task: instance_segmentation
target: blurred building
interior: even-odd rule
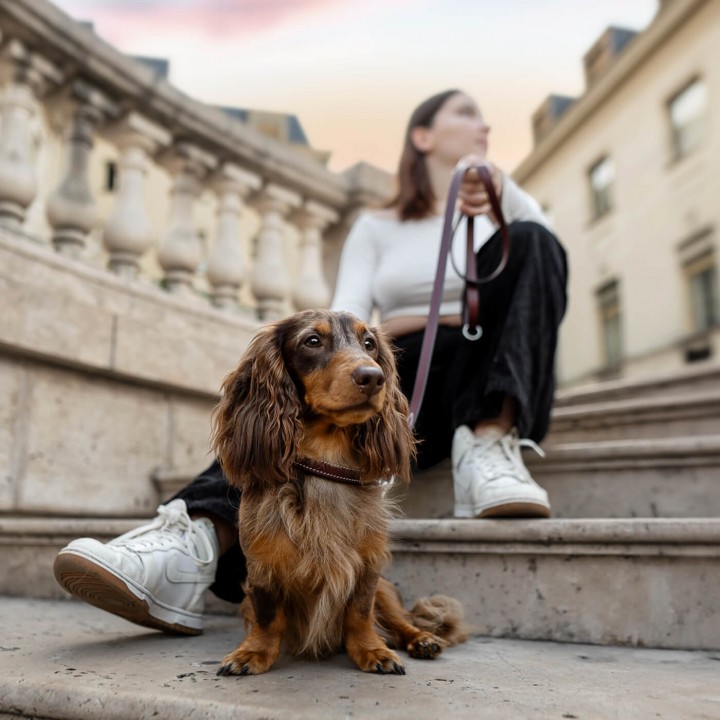
[[[673,371],[693,363],[717,361],[720,350],[717,265],[720,218],[720,2],[712,0],[662,0],[651,24],[641,34],[615,27],[608,28],[584,56],[586,90],[578,99],[552,94],[533,115],[534,148],[513,175],[544,206],[570,256],[569,307],[562,331],[558,362],[559,381],[564,387],[607,378],[658,374]]]

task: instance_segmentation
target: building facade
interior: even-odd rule
[[[582,97],[550,96],[533,116],[534,149],[515,171],[515,179],[543,204],[570,256],[569,310],[562,328],[558,362],[558,381],[565,387],[616,377],[665,374],[698,362],[717,362],[720,346],[717,264],[720,217],[720,3],[709,0],[664,0],[647,29],[637,34],[618,28],[609,28],[585,55],[586,89]]]

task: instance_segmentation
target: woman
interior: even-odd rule
[[[445,281],[440,325],[426,395],[416,428],[423,441],[418,466],[427,467],[452,454],[456,517],[548,516],[547,494],[532,479],[520,459],[518,433],[539,443],[547,429],[553,393],[553,363],[558,327],[565,305],[565,256],[537,204],[494,166],[490,166],[512,240],[509,261],[501,276],[481,288],[483,336],[473,343],[464,339],[460,327],[461,280],[449,269]],[[398,194],[386,209],[361,216],[344,246],[333,309],[348,310],[367,320],[378,309],[384,327],[400,349],[399,370],[404,392],[411,395],[439,249],[444,201],[455,165],[461,158],[484,161],[489,130],[475,102],[463,93],[452,89],[422,102],[411,118],[400,163]],[[236,603],[242,599],[243,563],[235,526],[240,493],[227,484],[217,461],[159,511],[154,521],[106,544],[85,537],[74,541],[59,553],[54,570],[61,585],[75,596],[146,627],[187,634],[202,632],[203,593],[209,586],[219,597]],[[476,217],[477,266],[479,277],[492,273],[501,258],[501,241],[490,218],[487,197],[478,177],[469,172],[462,185],[460,210]]]
[[[452,454],[456,517],[548,517],[550,510],[546,492],[534,482],[521,460],[519,444],[540,442],[547,430],[554,389],[553,367],[558,327],[565,308],[566,263],[564,253],[536,202],[494,166],[488,163],[509,229],[511,247],[508,265],[498,278],[481,287],[482,338],[474,342],[464,339],[460,326],[462,281],[448,262],[441,308],[440,325],[425,398],[416,429],[421,439],[418,467],[427,468]],[[462,91],[450,90],[427,99],[411,115],[398,172],[399,192],[385,210],[364,214],[354,225],[343,250],[332,309],[350,311],[367,321],[374,309],[400,351],[398,362],[403,391],[411,397],[435,274],[448,189],[457,161],[486,162],[489,129],[476,103]],[[490,275],[500,262],[503,239],[490,218],[489,200],[476,172],[468,173],[460,189],[460,211],[474,217],[478,277]],[[453,256],[463,258],[464,231],[460,227]]]

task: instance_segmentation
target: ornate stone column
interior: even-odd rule
[[[93,138],[96,126],[106,118],[117,115],[118,109],[104,94],[83,81],[74,81],[63,101],[71,107],[70,129],[66,141],[66,167],[65,174],[58,187],[48,199],[46,215],[53,230],[52,241],[58,253],[71,257],[78,257],[84,249],[87,237],[97,221],[97,210],[89,180],[89,163],[93,145]]]
[[[293,217],[301,233],[300,246],[299,271],[294,279],[292,298],[296,310],[327,307],[330,301],[330,290],[324,276],[322,254],[322,232],[330,224],[339,221],[339,215],[334,210],[313,201],[308,201]]]
[[[35,198],[37,191],[37,174],[32,133],[32,123],[38,109],[37,100],[49,86],[60,83],[63,75],[40,55],[28,49],[17,40],[10,40],[0,52],[0,81],[5,87],[0,99],[0,222],[18,229],[24,221],[27,209]]]
[[[207,277],[212,289],[211,294],[213,304],[219,307],[230,308],[237,306],[238,293],[245,277],[245,254],[243,250],[240,225],[244,199],[254,190],[258,189],[262,183],[261,178],[230,163],[224,163],[212,179],[211,184],[218,197],[217,232],[214,244],[208,260]]]
[[[300,195],[273,184],[267,184],[255,199],[254,204],[262,216],[262,222],[258,236],[258,249],[251,287],[258,304],[258,315],[261,320],[271,320],[279,318],[283,315],[285,302],[288,292],[289,279],[286,267],[285,244],[285,235],[283,231],[283,218],[291,209],[300,205],[301,201]]]
[[[171,191],[170,216],[167,230],[158,251],[158,261],[164,272],[164,282],[170,292],[182,294],[189,292],[202,257],[202,247],[194,225],[193,210],[195,201],[201,189],[200,181],[218,163],[213,156],[194,145],[184,142],[177,145],[161,158],[161,164],[169,170],[173,177],[173,185]]]
[[[152,227],[145,208],[145,178],[147,170],[148,155],[156,152],[159,147],[169,145],[172,136],[163,128],[135,112],[131,112],[107,132],[108,138],[117,145],[121,153],[118,172],[119,187],[114,208],[104,230],[103,242],[109,254],[109,267],[116,274],[127,277],[136,277],[139,259],[153,244]]]

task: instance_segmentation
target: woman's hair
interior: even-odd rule
[[[430,128],[437,113],[450,97],[463,91],[451,89],[432,96],[421,103],[413,112],[408,123],[397,175],[398,191],[395,197],[387,204],[387,208],[396,208],[402,221],[413,219],[423,219],[433,213],[436,198],[433,192],[425,159],[425,154],[414,146],[411,138],[412,130],[417,127]]]

